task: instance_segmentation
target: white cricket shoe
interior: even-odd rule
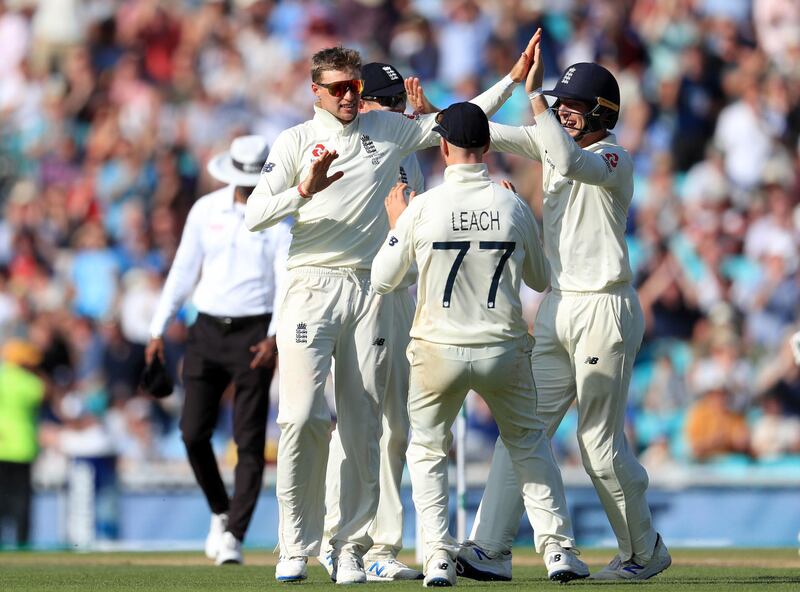
[[[336,580],[336,564],[333,559],[332,550],[328,550],[328,551],[317,556],[317,560],[325,569],[333,582],[337,581]]]
[[[563,547],[556,543],[551,543],[546,546],[544,558],[545,564],[548,570],[548,576],[550,580],[557,581],[565,583],[575,579],[579,579],[588,577],[590,573],[588,566],[581,560],[577,556],[576,550]]]
[[[241,542],[231,533],[227,531],[222,534],[221,540],[215,560],[215,565],[234,564],[242,565],[243,561],[241,550]]]
[[[342,550],[340,554],[335,570],[335,583],[344,585],[365,583],[367,579],[362,560],[352,552]]]
[[[426,564],[423,587],[448,587],[456,585],[456,570],[454,562],[446,551],[440,550],[434,552]]]
[[[510,581],[512,577],[512,551],[498,552],[492,552],[484,549],[472,541],[464,541],[456,559],[456,569],[459,576],[482,581]]]
[[[275,574],[276,580],[283,582],[291,582],[305,580],[307,577],[307,557],[303,556],[284,557],[282,556],[277,564]]]
[[[592,575],[590,579],[601,580],[644,580],[652,577],[667,569],[671,564],[671,557],[659,534],[657,538],[652,558],[645,564],[639,564],[634,558],[623,562],[618,554],[603,570]]]
[[[207,558],[215,560],[224,534],[226,531],[228,523],[228,514],[223,513],[221,514],[212,514],[208,534],[205,541],[205,554]]]
[[[366,573],[367,581],[374,582],[379,582],[422,579],[423,576],[421,572],[406,565],[395,558],[389,558],[387,559],[377,559],[368,563],[366,567]]]

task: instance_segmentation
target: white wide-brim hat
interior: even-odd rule
[[[207,167],[209,174],[216,179],[225,183],[236,186],[255,187],[259,180],[261,171],[268,154],[269,147],[265,138],[259,135],[250,135],[235,138],[232,142],[230,150],[216,155],[209,160]]]

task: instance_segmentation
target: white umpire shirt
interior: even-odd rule
[[[286,268],[286,258],[291,237],[289,223],[284,223],[260,232],[249,232],[244,223],[245,205],[234,202],[234,186],[228,186],[202,197],[193,205],[186,222],[180,243],[163,289],[150,329],[151,337],[160,337],[170,320],[194,289],[193,302],[199,312],[218,317],[242,317],[266,314],[278,310],[278,301]],[[270,335],[275,334],[274,317],[269,330]]]
[[[310,266],[368,269],[389,230],[383,201],[397,180],[401,161],[411,152],[438,144],[440,136],[433,131],[435,115],[409,116],[377,110],[358,114],[354,120],[345,125],[326,110],[316,107],[313,119],[282,132],[273,144],[259,182],[247,202],[246,223],[252,231],[266,228],[291,215],[296,217],[287,267]],[[344,176],[309,199],[300,197],[297,187],[306,176],[312,163],[325,149],[338,151],[339,157],[332,164],[329,174],[342,171]],[[489,116],[495,112],[511,94],[516,84],[507,76],[474,100]]]
[[[633,164],[628,152],[618,145],[613,134],[583,149],[566,133],[553,113],[548,110],[534,118],[537,125],[520,127],[491,124],[491,149],[521,155],[543,163],[543,227],[545,254],[551,266],[553,288],[566,291],[589,292],[603,291],[615,285],[630,282],[632,277],[625,238],[627,214],[633,193]]]
[[[420,269],[417,290],[418,302],[410,337],[436,343],[470,346],[491,344],[524,336],[528,331],[528,324],[523,318],[519,292],[521,281],[540,292],[547,287],[549,271],[542,249],[535,220],[529,206],[514,193],[491,181],[485,164],[462,164],[447,166],[443,184],[416,197],[399,218],[395,229],[390,232],[374,261],[371,274],[373,288],[379,293],[389,292],[399,284],[414,260]]]

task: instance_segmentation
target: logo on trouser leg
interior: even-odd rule
[[[380,338],[376,338],[372,343],[372,345],[379,346],[383,346],[385,343],[385,338],[379,337]]]
[[[308,334],[307,327],[306,323],[301,322],[297,324],[296,331],[296,343],[307,343]]]
[[[587,356],[585,360],[585,364],[595,365],[598,363],[599,359],[598,357]]]

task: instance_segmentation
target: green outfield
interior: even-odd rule
[[[248,550],[245,555],[248,566],[215,568],[198,553],[76,553],[54,552],[0,552],[0,588],[3,592],[28,591],[95,591],[110,592],[126,590],[149,592],[275,590],[298,587],[308,590],[333,589],[326,572],[313,561],[308,581],[298,584],[277,584],[274,579],[275,555],[266,551]],[[736,591],[763,590],[800,590],[800,560],[797,549],[684,549],[672,550],[673,566],[665,573],[639,585],[649,592],[683,590],[732,590]],[[545,571],[538,557],[530,550],[514,551],[514,582],[485,584],[461,578],[457,586],[473,589],[507,589],[522,585],[527,589],[554,589],[560,585],[545,580]],[[583,590],[631,590],[631,584],[622,584],[580,581],[568,585]],[[586,550],[582,556],[593,569],[598,569],[608,561],[613,553],[609,550]],[[367,584],[363,587],[380,587],[400,591],[421,589],[421,582]]]

